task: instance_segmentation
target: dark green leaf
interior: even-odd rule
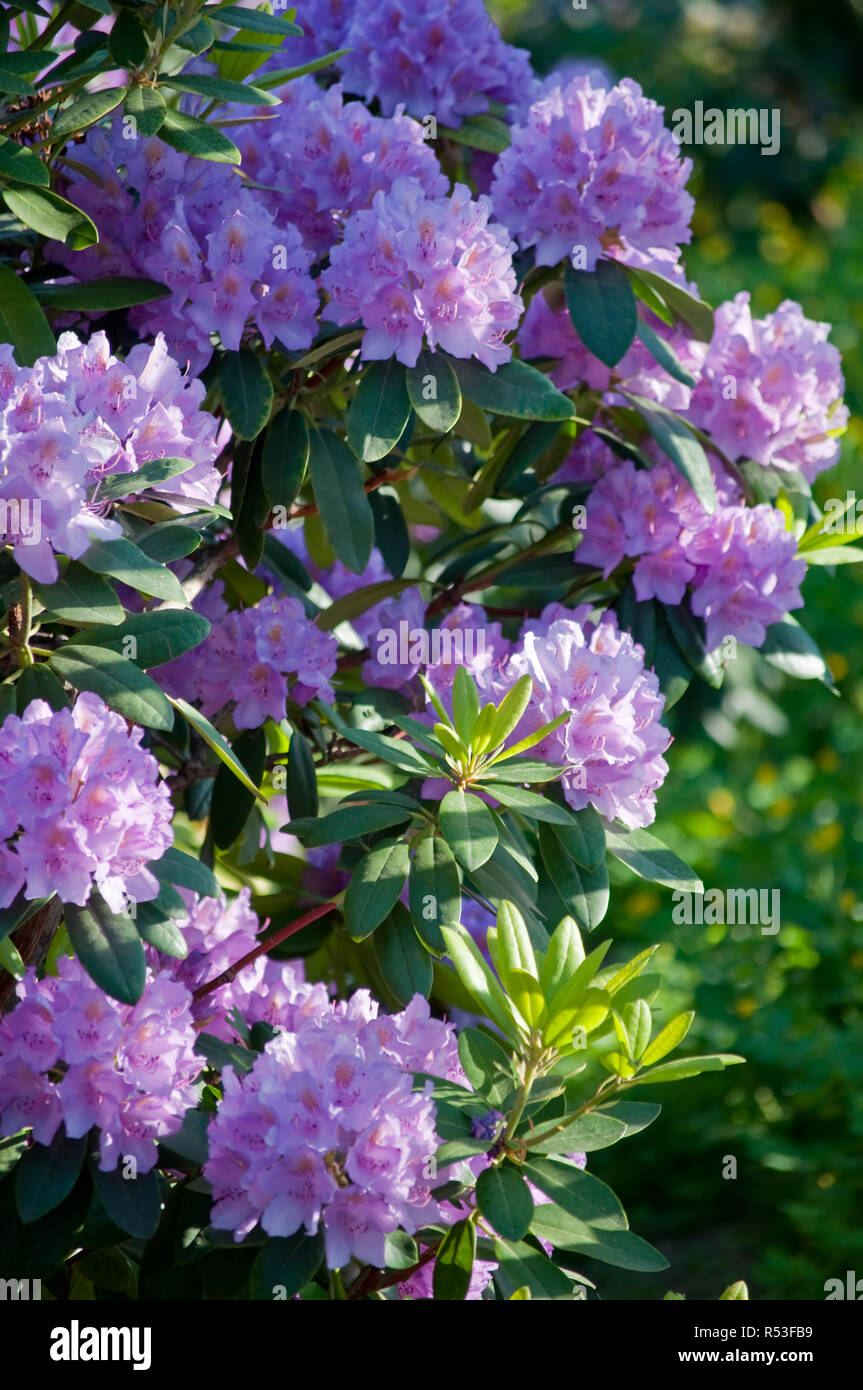
[[[533,1298],[545,1301],[568,1300],[572,1298],[572,1285],[564,1272],[542,1253],[524,1242],[511,1243],[497,1238],[494,1243],[494,1250],[501,1272],[509,1281],[512,1289],[527,1287]]]
[[[119,625],[100,625],[77,632],[70,639],[69,645],[92,645],[117,652],[123,656],[128,650],[138,665],[146,669],[170,662],[203,642],[210,631],[210,622],[201,615],[190,610],[163,609],[150,612],[125,614]],[[130,651],[129,637],[134,638],[134,645]]]
[[[40,356],[53,356],[56,352],[56,342],[52,331],[38,302],[24,280],[7,266],[0,265],[0,342],[9,343],[14,347],[16,360],[20,366],[32,366]]]
[[[185,959],[188,954],[188,947],[182,930],[171,918],[166,916],[151,902],[138,904],[135,919],[135,924],[142,939],[157,950],[170,957],[177,959]]]
[[[534,1212],[534,1203],[525,1180],[513,1165],[505,1161],[499,1165],[490,1167],[481,1172],[476,1183],[476,1201],[481,1214],[504,1240],[518,1241],[528,1232]]]
[[[637,308],[633,291],[624,271],[616,261],[600,258],[594,271],[577,270],[568,262],[564,274],[565,297],[570,318],[584,346],[606,366],[612,368],[622,359],[632,344],[637,328]]]
[[[315,428],[311,433],[309,463],[312,487],[326,535],[339,558],[353,574],[362,574],[368,565],[374,538],[374,520],[356,459],[339,437],[330,430]]]
[[[257,1300],[273,1301],[278,1290],[279,1298],[291,1299],[315,1276],[324,1258],[324,1238],[322,1229],[310,1237],[302,1230],[287,1238],[269,1238],[258,1256],[252,1270],[250,1289],[250,1298]]]
[[[676,380],[689,387],[694,387],[697,383],[696,377],[684,367],[671,347],[660,335],[643,320],[639,320],[637,334],[641,341],[661,367]]]
[[[657,403],[628,392],[622,392],[635,406],[657,443],[692,488],[701,505],[709,515],[716,511],[716,490],[709,462],[703,447],[680,417]]]
[[[49,139],[52,145],[63,143],[71,136],[102,120],[107,114],[122,102],[126,94],[125,85],[76,95],[71,105],[64,109],[52,124]]]
[[[415,366],[408,369],[406,378],[407,390],[410,403],[421,422],[428,428],[439,434],[445,434],[454,426],[461,412],[462,400],[459,382],[451,361],[443,352],[434,352],[428,349],[422,349]]]
[[[255,353],[247,349],[225,353],[220,372],[220,378],[226,414],[236,435],[241,439],[253,440],[267,424],[274,396],[272,384],[260,359]]]
[[[398,498],[378,489],[370,494],[369,499],[374,519],[374,543],[382,555],[390,574],[397,578],[402,575],[410,555],[410,538]]]
[[[476,1231],[472,1221],[465,1219],[457,1222],[450,1228],[439,1248],[435,1260],[433,1278],[433,1296],[435,1300],[461,1301],[465,1299],[469,1288],[476,1249]]]
[[[572,418],[575,412],[572,402],[555,388],[549,378],[523,361],[513,360],[498,367],[494,373],[472,360],[460,360],[455,364],[458,378],[463,395],[485,410],[514,418],[534,420],[560,421]]]
[[[304,416],[297,410],[282,410],[272,420],[264,440],[261,477],[264,492],[270,505],[284,507],[286,512],[293,502],[303,482],[309,458],[309,430]]]
[[[160,859],[149,863],[148,868],[160,881],[188,889],[203,897],[210,896],[215,897],[219,896],[220,891],[217,881],[209,868],[199,860],[175,847],[170,847]]]
[[[68,1139],[62,1123],[49,1146],[34,1142],[26,1152],[18,1166],[15,1181],[15,1195],[20,1218],[25,1225],[37,1220],[57,1207],[73,1189],[82,1169],[87,1149],[87,1136],[76,1139]]]
[[[558,834],[559,827],[540,824],[539,835],[541,855],[551,882],[567,912],[573,916],[581,929],[592,930],[603,920],[608,905],[609,895],[608,877],[604,862],[600,862],[596,869],[588,870],[579,865],[571,856]]]
[[[316,773],[311,747],[299,732],[294,730],[291,736],[287,762],[286,777],[287,802],[290,815],[295,819],[316,817],[318,813],[318,799]]]
[[[448,845],[442,837],[436,835],[423,838],[418,845],[410,867],[409,892],[410,911],[415,930],[427,948],[437,955],[445,955],[446,947],[440,929],[440,924],[458,922],[461,908],[460,879],[456,862]]]
[[[2,195],[11,212],[24,224],[44,236],[64,243],[74,250],[82,250],[96,244],[99,239],[96,226],[87,214],[49,189],[29,187],[23,184],[14,185],[9,183],[2,188]]]
[[[84,968],[97,985],[112,997],[125,1004],[135,1004],[142,994],[146,979],[146,963],[140,937],[133,921],[126,913],[114,913],[98,892],[94,891],[85,907],[64,903],[65,922],[74,951]]]
[[[274,106],[280,104],[280,98],[273,96],[268,92],[250,85],[217,76],[181,73],[173,76],[160,76],[161,85],[184,92],[200,95],[211,100],[256,106]]]
[[[688,865],[655,837],[644,829],[626,830],[608,829],[607,834],[607,846],[610,853],[640,877],[674,889],[702,895],[705,889],[702,882]]]
[[[234,775],[240,783],[262,800],[255,784],[250,778],[224,738],[201,712],[180,697],[167,696],[170,702],[188,721],[223,763],[230,767]]]
[[[373,462],[386,456],[400,439],[408,420],[411,408],[405,385],[405,367],[394,358],[371,364],[362,378],[347,414],[347,441],[359,460]]]
[[[218,130],[199,119],[172,109],[167,111],[159,132],[160,138],[181,153],[212,161],[237,165],[241,164],[241,154],[235,145]]]
[[[302,37],[304,31],[296,24],[265,11],[237,6],[227,6],[219,8],[216,16],[219,22],[227,24],[234,28],[259,32]]]
[[[711,342],[714,332],[714,313],[709,305],[693,296],[687,289],[662,277],[654,272],[639,268],[625,267],[626,274],[636,286],[640,284],[657,293],[672,312],[691,332],[700,341]]]
[[[135,118],[137,135],[142,138],[151,138],[158,133],[164,122],[167,112],[166,102],[157,88],[135,84],[129,91],[124,104],[124,112]]]
[[[126,615],[112,588],[105,580],[90,572],[80,563],[73,561],[66,568],[54,585],[33,584],[34,592],[47,611],[48,615],[68,622],[101,624],[113,627],[122,622]]]
[[[402,904],[397,901],[391,913],[374,933],[375,957],[385,984],[400,1005],[407,1006],[416,994],[427,997],[431,991],[433,980],[433,970],[431,958],[415,932],[409,914]],[[406,858],[407,847],[403,846]]]
[[[146,462],[135,472],[116,473],[103,476],[99,481],[96,500],[102,501],[141,495],[148,488],[157,486],[195,466],[192,460],[178,458],[158,458]]]
[[[515,1077],[511,1058],[499,1043],[489,1035],[472,1026],[460,1029],[458,1040],[459,1057],[464,1071],[474,1090],[486,1100],[492,1108],[499,1108],[515,1088]]]
[[[398,899],[408,875],[409,865],[409,853],[407,843],[386,839],[365,855],[353,871],[344,899],[344,913],[346,928],[355,941],[367,937],[388,916]]]
[[[482,113],[465,118],[457,128],[441,127],[438,136],[493,154],[499,154],[510,145],[510,129],[504,121],[488,113]]]
[[[18,713],[22,714],[31,700],[40,699],[44,700],[56,711],[67,708],[69,704],[65,694],[63,685],[46,664],[40,662],[25,669],[19,679],[15,688],[18,696]]]
[[[553,1133],[530,1149],[531,1154],[542,1154],[590,1152],[610,1146],[627,1135],[627,1127],[623,1120],[606,1113],[594,1112],[585,1115],[557,1133]]]
[[[141,18],[133,10],[123,9],[116,17],[108,39],[108,52],[118,67],[127,69],[141,67],[145,62],[149,52],[149,44],[146,30]]]
[[[819,679],[829,686],[833,687],[833,679],[828,666],[816,642],[791,615],[787,614],[783,620],[769,627],[760,650],[767,662],[790,676],[800,679]]]
[[[498,833],[490,810],[480,798],[459,788],[450,792],[444,797],[439,810],[439,822],[442,834],[458,860],[469,870],[473,870],[485,864],[495,850],[498,840]]]
[[[151,728],[169,731],[173,728],[174,718],[169,702],[156,683],[130,660],[109,649],[93,646],[67,644],[51,654],[48,662],[61,678],[79,690],[90,691],[100,696],[106,704],[132,722]]]
[[[177,601],[186,604],[181,584],[173,572],[149,557],[129,540],[124,537],[113,540],[93,542],[80,558],[80,563],[93,572],[114,578],[145,595],[168,601]]]
[[[338,809],[319,820],[302,819],[290,821],[285,828],[302,840],[309,848],[358,839],[367,834],[404,823],[411,814],[399,806],[374,803],[362,805],[352,803],[343,809]]]
[[[609,1187],[591,1174],[586,1173],[569,1160],[549,1158],[529,1158],[524,1165],[525,1175],[562,1210],[584,1222],[606,1229],[626,1229],[627,1221],[622,1205]]]
[[[641,1272],[655,1272],[668,1268],[668,1261],[648,1243],[627,1229],[605,1229],[581,1221],[555,1205],[537,1206],[532,1226],[533,1233],[549,1242],[557,1249],[577,1252],[620,1268]]]
[[[41,283],[33,288],[39,302],[54,310],[72,310],[94,312],[103,312],[131,307],[170,296],[170,287],[157,281],[129,276],[117,276],[70,284],[57,284]],[[153,460],[152,464],[174,462],[171,460]],[[103,480],[107,482],[119,475],[110,475]],[[150,467],[149,463],[142,466],[141,472]],[[125,474],[130,479],[139,475]],[[191,461],[187,461],[185,466],[192,467]]]
[[[11,179],[19,183],[45,187],[50,186],[50,177],[47,167],[34,151],[8,138],[0,137],[0,176],[5,179]]]
[[[255,794],[243,787],[238,787],[232,770],[222,765],[216,775],[210,812],[210,820],[215,846],[226,851],[238,839],[255,804]],[[262,728],[243,730],[233,741],[232,750],[235,757],[247,771],[252,781],[258,785],[262,779],[266,763],[266,738]]]
[[[154,1233],[158,1224],[161,1207],[158,1177],[155,1169],[132,1178],[123,1178],[124,1163],[122,1157],[115,1170],[103,1173],[94,1162],[90,1165],[97,1194],[109,1217],[123,1230],[139,1239],[146,1240]]]

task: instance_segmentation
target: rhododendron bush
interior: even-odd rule
[[[807,567],[863,558],[821,515],[810,485],[836,462],[846,418],[840,360],[828,330],[790,300],[759,320],[744,289],[714,311],[685,272],[694,208],[687,161],[656,103],[634,81],[580,68],[539,79],[474,0],[301,4],[297,12],[193,1],[83,7],[0,6],[8,53],[0,65],[0,594],[0,1272],[41,1280],[55,1299],[595,1300],[609,1264],[638,1275],[667,1268],[665,1256],[635,1232],[602,1174],[602,1150],[625,1140],[637,1162],[638,1132],[661,1119],[662,1085],[743,1062],[738,1055],[693,1056],[650,949],[630,959],[614,945],[609,860],[670,893],[704,893],[698,877],[663,841],[663,800],[679,700],[696,709],[744,645],[790,676],[832,682],[805,619]]]

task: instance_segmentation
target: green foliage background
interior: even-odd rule
[[[807,627],[828,657],[842,700],[815,682],[769,681],[740,654],[722,692],[690,691],[667,717],[678,739],[658,808],[661,834],[714,888],[779,888],[782,927],[775,937],[749,927],[674,925],[669,896],[618,871],[607,927],[621,947],[663,940],[663,974],[676,992],[669,1009],[698,1009],[691,1039],[696,1049],[741,1052],[750,1064],[731,1073],[707,1075],[663,1094],[663,1121],[640,1138],[635,1183],[626,1146],[594,1155],[592,1169],[613,1185],[626,1183],[633,1226],[649,1240],[663,1238],[672,1271],[637,1279],[609,1270],[604,1296],[657,1298],[670,1286],[692,1298],[712,1298],[727,1272],[748,1280],[753,1299],[821,1299],[825,1280],[863,1267],[863,781],[863,576],[856,565],[809,572],[805,587]],[[851,420],[840,465],[816,490],[819,502],[855,489],[863,500],[863,366],[859,352],[863,321],[863,236],[853,214],[863,186],[863,124],[856,66],[863,36],[863,0],[769,0],[722,4],[704,0],[590,0],[584,11],[550,0],[506,0],[489,6],[510,40],[530,49],[541,74],[562,60],[600,60],[616,77],[631,76],[670,113],[702,99],[707,107],[779,107],[782,145],[774,158],[753,147],[693,149],[694,245],[686,253],[687,271],[714,305],[748,285],[756,313],[770,312],[786,296],[799,300],[808,316],[833,323],[832,340],[843,353]],[[737,1158],[737,1180],[722,1178],[725,1156]]]

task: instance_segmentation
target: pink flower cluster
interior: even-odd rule
[[[395,358],[409,366],[415,365],[425,337],[427,344],[463,358],[475,356],[492,370],[512,356],[504,336],[516,327],[522,308],[512,264],[514,245],[504,227],[490,222],[491,202],[484,195],[474,202],[466,185],[456,184],[451,197],[429,198],[417,179],[397,179],[389,193],[377,192],[371,210],[360,210],[347,219],[342,242],[331,250],[330,266],[320,278],[331,297],[321,316],[342,325],[361,320],[366,330],[361,348],[364,359]]]
[[[278,721],[284,717],[290,677],[296,678],[291,687],[292,698],[302,703],[318,697],[329,702],[334,696],[329,680],[335,674],[338,646],[334,635],[322,631],[309,620],[299,599],[267,597],[253,607],[231,612],[214,588],[200,607],[214,622],[207,639],[192,651],[163,667],[160,673],[166,689],[191,701],[198,701],[204,714],[211,718],[229,702],[235,702],[234,717],[236,729],[258,728],[268,717]]]
[[[495,211],[524,248],[535,246],[537,265],[554,265],[580,246],[585,252],[581,268],[592,270],[602,254],[637,266],[661,268],[677,262],[680,244],[689,242],[694,199],[684,190],[693,165],[680,157],[679,147],[663,122],[663,109],[643,95],[639,84],[626,78],[612,89],[592,85],[595,73],[575,77],[564,85],[551,87],[531,106],[525,122],[512,127],[512,144],[498,157],[491,193]]]
[[[0,1133],[6,1136],[31,1127],[36,1143],[50,1144],[62,1121],[68,1138],[82,1138],[94,1125],[100,1132],[100,1170],[112,1171],[119,1162],[133,1157],[138,1174],[150,1171],[157,1159],[157,1141],[178,1131],[186,1111],[198,1102],[194,1083],[203,1061],[194,1051],[195,1037],[187,990],[163,974],[150,974],[141,998],[134,1006],[120,1004],[94,985],[78,961],[64,955],[58,962],[58,976],[38,980],[32,968],[16,987],[19,1002],[0,1022]]]
[[[325,1012],[301,1019],[292,1032],[279,1033],[266,1047],[249,1074],[241,1078],[229,1070],[223,1072],[224,1096],[209,1130],[209,1157],[203,1172],[214,1189],[213,1225],[241,1239],[259,1223],[270,1236],[289,1236],[301,1227],[313,1234],[323,1217],[328,1267],[341,1268],[352,1258],[383,1267],[386,1234],[400,1227],[411,1232],[438,1213],[429,1189],[436,1184],[429,1161],[438,1147],[430,1082],[420,1092],[412,1089],[411,1071],[461,1077],[453,1030],[430,1017],[427,1003],[417,995],[407,1009],[395,1016],[378,1016],[378,1006],[364,990],[347,1001],[331,1004]]]
[[[153,756],[139,746],[144,732],[110,710],[97,695],[80,693],[73,709],[54,712],[44,700],[31,700],[22,717],[8,715],[0,732],[0,907],[8,906],[22,889],[29,900],[57,893],[62,900],[84,906],[95,887],[114,911],[121,911],[127,898],[145,902],[156,897],[160,886],[146,864],[161,857],[173,841],[170,795]]]
[[[267,207],[241,183],[230,166],[197,159],[178,153],[159,139],[124,141],[118,121],[108,131],[93,127],[81,148],[81,157],[103,180],[99,187],[84,178],[69,180],[69,197],[98,220],[100,243],[85,251],[72,251],[58,243],[50,243],[51,256],[82,280],[100,276],[127,275],[151,278],[170,286],[171,299],[154,301],[130,310],[129,321],[144,337],[163,331],[172,352],[200,371],[211,358],[216,333],[226,349],[237,350],[246,331],[257,330],[268,348],[276,337],[290,351],[307,348],[317,332],[318,293],[308,271],[312,258],[295,226],[289,223],[277,225]]]
[[[446,195],[449,187],[421,125],[397,109],[392,117],[374,117],[360,101],[344,101],[340,85],[322,91],[310,75],[288,83],[276,90],[282,102],[265,124],[237,128],[232,137],[243,157],[243,171],[256,184],[266,186],[255,190],[256,201],[266,207],[280,227],[290,222],[299,229],[306,247],[318,257],[325,256],[340,237],[345,218],[356,210],[369,207],[376,192],[390,190],[396,178],[404,176],[419,179],[429,197]]]
[[[720,482],[718,512],[708,516],[687,483],[671,465],[662,464],[648,470],[637,469],[630,460],[617,461],[595,484],[587,501],[584,538],[576,551],[577,562],[601,567],[606,578],[625,557],[635,558],[633,581],[638,601],[654,598],[675,606],[683,601],[688,585],[692,586],[691,610],[706,619],[708,648],[712,650],[728,635],[754,646],[762,645],[768,627],[802,604],[799,588],[806,571],[805,561],[797,558],[797,542],[779,511],[765,504],[750,508],[739,504],[731,489]]]
[[[376,99],[385,115],[390,115],[403,103],[418,118],[432,113],[442,125],[459,126],[467,116],[488,111],[490,99],[511,106],[537,87],[527,52],[505,44],[481,0],[424,0],[420,7],[401,0],[370,0],[361,11],[341,0],[305,0],[298,18],[308,37],[297,42],[297,63],[344,47],[350,50],[337,64],[347,90],[361,95],[370,102]]]
[[[834,464],[839,457],[838,435],[848,422],[848,409],[840,403],[844,387],[839,351],[827,341],[830,325],[807,320],[800,306],[788,299],[763,319],[752,319],[748,292],[742,292],[716,311],[716,330],[691,404],[690,419],[709,434],[731,459],[746,458],[782,470],[797,470],[809,481]]]
[[[572,609],[551,603],[537,620],[525,625],[516,644],[491,631],[482,660],[466,663],[483,699],[498,701],[524,673],[532,676],[533,692],[517,732],[521,738],[568,710],[572,718],[532,749],[529,756],[569,767],[560,780],[567,801],[576,811],[591,803],[609,820],[619,819],[629,828],[645,826],[655,819],[655,792],[669,771],[662,755],[672,739],[659,720],[665,703],[655,673],[644,669],[644,651],[627,633],[619,631],[614,613],[607,611],[597,623],[589,621],[590,605]],[[429,667],[427,677],[446,705],[450,704],[454,667]]]
[[[84,344],[72,332],[60,335],[56,356],[39,358],[32,368],[18,367],[10,345],[0,345],[0,452],[4,470],[0,483],[0,543],[10,544],[21,568],[39,582],[52,583],[58,578],[57,554],[79,557],[95,539],[110,540],[122,535],[120,525],[102,514],[93,486],[104,477],[129,473],[131,493],[135,474],[145,462],[167,456],[191,459],[193,466],[155,489],[202,505],[214,501],[222,479],[213,466],[221,446],[218,420],[200,408],[206,390],[201,382],[183,375],[159,334],[153,346],[135,345],[124,362],[112,355],[105,333],[97,332]]]

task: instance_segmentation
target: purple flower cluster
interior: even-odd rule
[[[294,1032],[303,1017],[326,1013],[329,1006],[327,989],[322,983],[308,984],[305,980],[302,962],[284,962],[262,955],[241,970],[235,979],[191,1002],[192,1016],[197,1028],[230,1042],[237,1041],[237,1031],[229,1018],[236,1009],[249,1026],[259,1021]],[[204,898],[180,888],[189,914],[181,929],[189,952],[182,960],[168,957],[148,946],[147,954],[153,969],[169,975],[192,992],[236,964],[258,944],[259,920],[250,905],[250,889],[245,888],[230,902],[210,897]]]
[[[126,898],[147,902],[156,897],[160,886],[146,864],[159,858],[173,842],[170,795],[153,756],[139,746],[144,732],[110,710],[96,694],[80,693],[73,709],[54,712],[44,700],[31,700],[22,717],[8,715],[0,732],[0,908],[10,905],[21,889],[28,900],[58,894],[62,900],[84,906],[95,887],[116,912],[123,908]]]
[[[370,205],[377,191],[389,192],[396,178],[405,176],[419,179],[430,198],[445,195],[449,186],[419,123],[397,110],[392,117],[374,117],[360,101],[344,101],[340,85],[323,92],[309,75],[286,84],[277,91],[282,103],[263,126],[239,127],[233,138],[242,155],[244,173],[256,184],[265,186],[255,190],[256,201],[267,208],[279,226],[291,223],[299,229],[306,247],[318,257],[325,256],[339,238],[347,215]]]
[[[0,449],[4,470],[0,483],[0,500],[3,504],[0,543],[10,544],[19,566],[39,582],[54,583],[58,574],[56,555],[81,556],[94,539],[114,539],[122,534],[119,524],[102,514],[93,486],[105,477],[129,473],[131,493],[135,474],[146,461],[168,456],[191,459],[193,466],[157,489],[200,505],[214,501],[222,479],[213,466],[221,445],[218,420],[200,408],[206,392],[202,383],[183,375],[159,334],[153,346],[135,345],[124,363],[112,355],[105,333],[97,332],[84,344],[72,332],[60,335],[56,356],[39,358],[32,368],[18,367],[11,346],[0,344]]]
[[[597,481],[587,501],[585,535],[575,554],[578,562],[600,566],[606,578],[626,556],[636,560],[632,579],[638,601],[654,598],[673,605],[682,603],[688,585],[692,585],[692,611],[706,619],[708,649],[713,649],[728,635],[754,646],[762,645],[768,627],[802,604],[799,588],[807,567],[797,556],[797,542],[780,512],[765,503],[752,508],[739,505],[731,490],[720,482],[718,512],[708,516],[687,483],[672,466],[663,464],[648,470],[637,469],[631,461],[619,461]]]
[[[64,955],[58,962],[58,976],[38,980],[32,968],[16,987],[19,1002],[0,1022],[0,1132],[4,1137],[29,1126],[37,1143],[49,1145],[62,1122],[69,1138],[81,1138],[94,1126],[100,1130],[100,1170],[109,1172],[131,1157],[139,1174],[150,1171],[157,1159],[157,1141],[178,1131],[186,1111],[198,1101],[194,1082],[203,1062],[194,1050],[195,1038],[188,991],[163,974],[150,974],[141,999],[133,1006],[120,1004],[94,985],[78,961]]]
[[[253,607],[231,612],[216,591],[207,594],[206,614],[214,624],[205,642],[160,670],[165,688],[191,701],[197,700],[204,714],[211,718],[229,702],[236,702],[233,715],[236,729],[258,728],[268,717],[278,721],[284,717],[290,677],[296,678],[291,688],[292,698],[302,703],[317,697],[328,701],[334,697],[329,680],[335,674],[338,645],[335,637],[313,625],[298,598],[268,596]]]
[[[322,286],[332,295],[321,316],[343,325],[361,319],[366,329],[361,350],[365,359],[384,359],[394,355],[409,367],[415,365],[425,337],[430,349],[440,348],[460,358],[475,356],[492,370],[512,356],[504,336],[516,327],[522,308],[512,264],[514,245],[504,227],[489,221],[492,205],[486,196],[473,201],[466,185],[456,184],[451,197],[429,198],[417,179],[397,179],[389,193],[377,192],[371,210],[360,210],[347,219],[342,243],[332,249],[330,266],[321,277]]]
[[[131,309],[129,322],[144,337],[163,331],[172,352],[200,371],[211,358],[216,333],[225,349],[238,349],[245,332],[256,329],[268,348],[276,337],[290,351],[307,348],[317,332],[318,293],[309,272],[312,256],[304,246],[299,230],[289,222],[277,225],[267,207],[242,184],[229,166],[180,154],[158,139],[126,141],[117,122],[109,131],[93,128],[81,148],[82,159],[101,177],[99,187],[83,178],[68,183],[69,197],[99,220],[100,243],[85,251],[72,251],[56,242],[49,245],[53,258],[83,279],[109,275],[150,277],[171,287],[171,297]]]
[[[597,623],[589,621],[589,604],[573,610],[551,603],[536,620],[525,625],[516,644],[494,634],[481,661],[467,664],[483,700],[497,701],[526,673],[532,677],[533,692],[517,732],[521,738],[569,710],[572,718],[531,750],[531,756],[569,767],[560,780],[567,801],[576,811],[592,803],[608,820],[620,819],[628,828],[647,826],[655,817],[655,793],[668,772],[663,754],[672,739],[660,721],[664,701],[655,672],[644,670],[644,649],[633,641],[629,633],[619,631],[614,613],[607,611]],[[454,668],[440,665],[427,670],[428,679],[446,705],[450,704]]]
[[[789,299],[762,320],[752,318],[747,291],[717,309],[715,333],[691,404],[690,419],[709,434],[731,459],[746,458],[782,470],[798,470],[809,482],[836,462],[840,451],[837,437],[848,421],[848,409],[840,403],[844,387],[839,351],[827,341],[830,325],[807,320],[800,306]]]
[[[241,1239],[259,1223],[270,1236],[289,1236],[302,1227],[311,1235],[324,1218],[327,1266],[340,1269],[351,1257],[382,1267],[386,1234],[400,1227],[412,1232],[438,1213],[429,1191],[435,1182],[431,1160],[438,1146],[430,1081],[421,1092],[412,1090],[411,1070],[461,1078],[453,1030],[430,1017],[427,1003],[417,995],[407,1009],[395,1016],[378,1016],[377,1005],[365,991],[358,991],[349,1001],[332,1004],[325,1013],[301,1019],[293,1031],[279,1033],[266,1047],[249,1074],[241,1078],[229,1070],[223,1072],[224,1096],[209,1131],[209,1157],[203,1172],[214,1189],[213,1225]]]
[[[340,0],[307,0],[298,18],[308,37],[297,46],[298,62],[342,48],[352,50],[337,63],[346,88],[370,101],[377,100],[384,115],[390,115],[403,103],[414,116],[434,115],[440,124],[458,127],[466,117],[488,111],[490,99],[510,106],[538,88],[526,51],[506,45],[480,0],[427,0],[419,7],[402,0],[373,0],[359,11]]]
[[[582,268],[592,269],[603,254],[632,265],[666,267],[679,259],[679,244],[689,242],[694,199],[684,190],[692,168],[663,122],[663,109],[643,95],[639,84],[626,78],[612,89],[591,85],[597,73],[575,77],[565,85],[550,87],[531,107],[524,123],[513,126],[511,146],[498,159],[491,194],[495,210],[524,248],[535,246],[537,265],[553,265],[582,246],[585,253]]]

